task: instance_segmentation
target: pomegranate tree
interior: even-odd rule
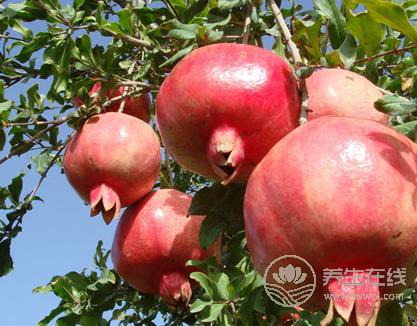
[[[160,165],[160,148],[158,137],[149,125],[142,121],[126,114],[115,112],[110,112],[91,117],[74,136],[68,144],[64,157],[64,170],[69,181],[84,201],[88,202],[91,207],[91,217],[101,212],[107,224],[119,214],[120,208],[131,204],[150,192],[159,175]]]
[[[123,113],[133,116],[142,120],[146,122],[150,122],[150,111],[151,101],[149,93],[145,93],[135,96],[127,96],[125,99],[125,103],[123,109]],[[102,82],[98,80],[93,86],[89,93],[90,97],[97,96],[97,95],[110,100],[116,97],[122,96],[125,91],[125,87],[121,86],[117,88],[110,88],[105,92],[102,91]],[[107,107],[103,107],[102,110],[105,112],[118,112],[121,106],[122,99],[115,101]],[[82,100],[79,98],[74,98],[74,105],[80,106],[83,104]]]
[[[335,68],[325,68],[315,71],[312,75],[306,79],[306,84],[308,95],[309,120],[329,115],[353,117],[372,120],[385,124],[388,124],[388,116],[376,109],[373,104],[377,100],[384,95],[371,81],[356,73],[347,70]]]
[[[157,118],[163,142],[168,151],[179,164],[185,168],[210,178],[221,180],[225,183],[232,181],[245,181],[254,167],[275,143],[298,125],[300,106],[299,96],[296,83],[291,69],[285,60],[267,50],[253,46],[241,44],[216,44],[197,49],[180,61],[161,85],[157,98]]]
[[[189,275],[194,269],[185,265],[188,260],[192,259],[203,260],[211,256],[220,257],[220,242],[218,241],[206,250],[202,249],[199,244],[199,232],[204,216],[187,216],[191,201],[190,196],[176,190],[162,189],[151,193],[137,203],[126,210],[119,222],[114,239],[111,254],[112,260],[116,270],[121,277],[136,289],[142,292],[161,296],[164,301],[171,307],[185,307],[191,297],[192,289],[195,285],[190,282]]]
[[[393,287],[378,287],[371,284],[356,287],[347,285],[352,279],[363,280],[369,276],[374,281],[374,274],[364,275],[360,270],[375,269],[406,268],[409,285],[416,275],[417,221],[416,191],[417,155],[416,145],[404,136],[389,128],[373,121],[344,117],[324,117],[305,124],[277,143],[259,164],[250,177],[245,198],[244,211],[249,250],[258,271],[264,273],[268,265],[275,259],[283,255],[296,255],[305,259],[312,265],[317,275],[317,287],[312,298],[306,304],[305,308],[322,309],[330,302],[324,299],[324,293],[337,294],[371,294],[367,299],[349,296],[333,300],[336,311],[347,321],[354,307],[358,325],[366,325],[371,318],[375,318],[379,305],[379,293],[392,293],[401,289],[400,283]],[[323,286],[323,269],[338,269],[359,271],[345,273],[340,280],[333,279]]]

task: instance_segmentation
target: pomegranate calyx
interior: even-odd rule
[[[244,144],[239,134],[234,128],[224,126],[217,129],[213,132],[209,145],[209,158],[210,164],[213,170],[222,180],[222,184],[226,185],[233,181],[239,171],[239,169],[245,157]]]
[[[101,184],[91,190],[90,195],[90,205],[91,207],[90,216],[96,216],[101,212],[104,220],[107,225],[111,222],[113,218],[118,216],[121,208],[121,205],[119,197],[115,191],[110,187],[104,184]]]
[[[169,308],[174,310],[178,308],[183,308],[187,307],[192,295],[192,291],[190,283],[187,277],[186,277],[180,272],[170,272],[162,275],[160,281],[159,289],[161,297],[168,306]]]
[[[328,286],[329,292],[332,296],[332,302],[337,313],[348,323],[349,320],[354,307],[355,309],[356,322],[358,326],[369,326],[374,325],[376,320],[375,317],[378,313],[380,305],[380,298],[378,284],[378,279],[374,276],[359,272],[355,272],[348,275],[344,276],[339,279],[333,279],[330,281]]]

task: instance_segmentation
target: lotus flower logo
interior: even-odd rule
[[[300,267],[295,267],[290,264],[288,264],[288,266],[284,268],[285,267],[279,267],[279,273],[274,273],[272,274],[275,281],[280,284],[290,283],[292,282],[296,284],[298,284],[302,283],[306,279],[307,275],[306,273],[302,273],[302,271]]]
[[[303,258],[293,255],[286,255],[275,259],[267,268],[264,275],[264,284],[266,292],[271,299],[272,300],[279,305],[286,307],[296,307],[306,302],[313,294],[316,284],[316,275],[311,265]]]

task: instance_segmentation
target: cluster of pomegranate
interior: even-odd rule
[[[306,79],[308,98],[308,122],[299,127],[300,99],[298,85],[291,68],[285,60],[267,50],[244,44],[214,44],[197,49],[180,61],[161,85],[156,101],[156,115],[163,144],[169,153],[182,167],[225,184],[248,182],[244,205],[244,215],[249,251],[258,272],[263,274],[272,260],[284,255],[297,255],[310,263],[318,276],[318,286],[313,296],[303,307],[311,310],[325,309],[330,304],[323,294],[379,294],[403,290],[401,285],[385,288],[374,285],[352,286],[347,284],[353,279],[365,277],[360,271],[373,269],[406,268],[408,285],[416,278],[415,253],[417,246],[417,207],[415,203],[417,191],[417,145],[388,126],[388,117],[374,108],[373,104],[382,94],[379,88],[360,75],[341,69],[319,69]],[[188,259],[203,259],[214,254],[220,260],[220,241],[207,250],[200,249],[198,238],[202,217],[187,217],[191,197],[175,190],[157,190],[150,193],[158,176],[160,164],[160,148],[157,137],[147,123],[149,115],[143,113],[144,106],[132,104],[129,114],[109,112],[92,117],[77,133],[70,143],[64,157],[64,167],[69,180],[84,200],[90,203],[92,216],[102,212],[107,223],[118,214],[121,207],[128,206],[119,223],[113,244],[112,257],[116,270],[127,282],[140,291],[160,295],[169,306],[187,305],[194,285],[189,279],[190,268],[184,265]],[[351,295],[332,300],[331,305],[347,322],[353,313],[359,326],[373,324],[381,304],[379,296],[357,297]],[[351,270],[340,279],[322,285],[323,269]]]

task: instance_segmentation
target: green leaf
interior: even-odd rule
[[[417,125],[417,120],[414,120],[400,125],[394,126],[394,129],[412,139],[413,141],[416,135]]]
[[[212,245],[220,235],[226,228],[227,224],[223,216],[215,213],[211,213],[205,217],[201,225],[199,239],[200,244],[202,248],[206,249]]]
[[[34,163],[35,165],[35,169],[39,174],[43,174],[52,162],[54,156],[52,155],[51,154],[49,150],[48,151],[42,152],[37,155],[32,157],[31,159]]]
[[[59,306],[55,308],[45,317],[40,321],[37,324],[37,326],[46,326],[54,319],[59,315],[67,309],[60,305]]]
[[[406,326],[410,325],[408,321],[407,315],[405,314],[404,310],[401,306],[397,301],[392,301],[382,306],[379,312],[377,320],[377,326]]]
[[[346,37],[345,27],[346,23],[346,19],[342,14],[337,6],[336,0],[314,0],[314,4],[321,14],[329,19],[328,30],[330,42],[333,48],[333,49],[337,49],[341,46],[344,41]]]
[[[23,181],[22,179],[24,175],[24,173],[22,173],[17,176],[13,178],[11,183],[8,187],[9,193],[9,197],[11,201],[12,201],[14,205],[18,205],[23,185]]]
[[[167,66],[179,60],[185,56],[189,53],[194,49],[195,45],[191,45],[187,47],[178,51],[178,52],[167,60],[162,64],[158,67],[161,68]]]
[[[80,319],[81,316],[72,313],[60,318],[56,321],[56,326],[75,326]]]
[[[6,275],[13,270],[13,261],[10,255],[10,250],[11,240],[9,239],[5,239],[0,242],[0,277]]]
[[[322,55],[321,51],[320,36],[321,35],[322,19],[320,15],[314,20],[302,20],[296,17],[294,25],[296,32],[293,37],[293,40],[297,42],[302,40],[302,43],[307,50],[314,58],[318,63]],[[303,37],[307,38],[304,42]]]
[[[89,36],[85,34],[84,35],[77,39],[77,45],[81,55],[83,59],[87,61],[87,63],[92,64],[90,65],[96,66],[96,62],[92,50],[91,40]]]
[[[87,286],[87,289],[94,291],[95,291],[99,290],[101,285],[111,284],[115,284],[116,283],[116,279],[115,274],[111,271],[107,269],[104,269],[101,274],[100,278],[95,282]]]
[[[213,285],[207,275],[201,272],[194,272],[190,274],[190,278],[196,280],[205,291],[211,300],[214,296]]]
[[[196,39],[196,35],[195,32],[187,30],[175,29],[173,29],[168,32],[166,36],[168,37],[184,40]]]
[[[119,19],[119,22],[120,26],[123,31],[124,32],[132,35],[134,32],[133,25],[131,9],[124,9],[118,12]]]
[[[214,183],[212,186],[204,187],[197,192],[195,194],[192,199],[191,205],[188,212],[189,215],[206,215],[210,212],[212,208],[214,208],[221,198],[226,194],[227,188],[220,183]]]
[[[35,288],[34,288],[32,292],[35,293],[45,294],[52,291],[52,286],[53,285],[49,284],[45,286],[39,286]]]
[[[225,10],[223,11],[229,10],[236,7],[244,5],[245,1],[243,0],[218,0],[218,8],[221,10]]]
[[[52,36],[50,33],[40,32],[34,37],[30,43],[23,44],[23,46],[19,54],[17,56],[16,54],[16,59],[23,63],[27,62],[32,55],[37,51],[45,47],[51,42]]]
[[[392,115],[401,115],[410,113],[416,111],[417,102],[409,100],[399,96],[393,95],[384,95],[383,97],[377,100],[374,104],[375,108],[384,113]]]
[[[217,303],[210,306],[208,306],[201,311],[199,315],[199,318],[201,322],[211,322],[216,321],[224,307],[226,307],[226,304],[221,303]]]
[[[345,41],[342,44],[340,48],[332,51],[326,54],[326,59],[331,66],[341,66],[346,68],[350,68],[353,64],[355,60],[356,56],[356,42],[352,35],[348,34],[347,33]]]
[[[7,136],[5,131],[2,127],[0,130],[0,150],[1,152],[4,148],[6,142]]]
[[[184,17],[185,17],[185,21],[188,22],[194,17],[201,12],[206,8],[208,4],[208,0],[198,0],[194,2],[193,2],[189,9],[186,11]]]
[[[410,23],[406,14],[403,8],[398,4],[392,1],[382,0],[358,0],[357,2],[364,4],[368,10],[369,14],[374,20],[378,22],[389,26],[395,30],[399,31],[405,35],[409,38],[414,42],[417,42],[417,31],[415,27]]]
[[[202,298],[200,299],[198,299],[191,304],[190,307],[190,312],[192,313],[196,313],[201,311],[207,306],[212,304],[212,302],[213,301]]]
[[[363,12],[358,14],[350,14],[348,17],[348,22],[346,26],[347,30],[355,37],[358,39],[360,44],[363,48],[365,52],[369,57],[376,53],[380,46],[384,37],[385,32],[381,24],[372,19],[368,12]]]
[[[227,285],[228,286],[230,282],[229,278],[226,273],[218,272],[211,272],[209,275],[210,279],[214,282],[212,283],[215,284],[216,292],[219,296],[222,299],[226,300],[230,300],[229,293],[227,289]]]

